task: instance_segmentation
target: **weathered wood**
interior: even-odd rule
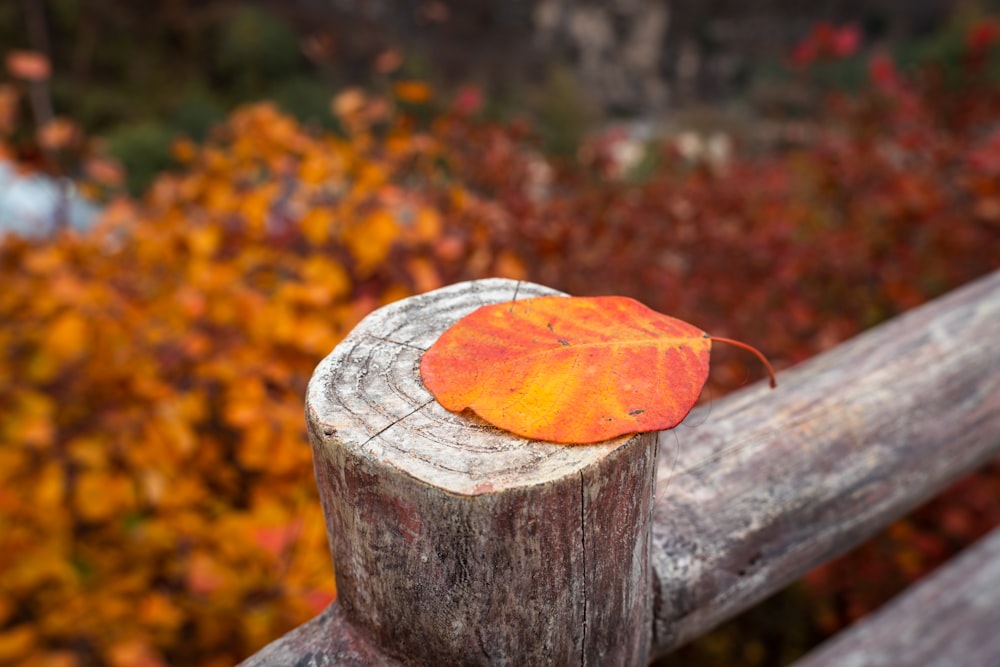
[[[677,429],[662,433],[654,527],[654,655],[698,636],[856,544],[1000,451],[1000,276],[998,272],[903,315],[780,375],[778,390],[771,391],[762,383],[695,411]]]
[[[367,634],[347,622],[338,601],[335,600],[318,616],[271,643],[241,663],[239,667],[370,667],[374,665],[381,667],[402,667],[402,663],[388,656],[377,646],[373,644]]]
[[[795,667],[960,667],[1000,665],[1000,528],[990,534],[875,613],[835,637],[796,663]]]
[[[653,434],[626,436],[597,446],[571,447],[527,441],[496,429],[471,416],[448,413],[430,395],[419,380],[419,357],[452,322],[482,305],[552,292],[539,286],[504,280],[488,280],[462,284],[391,305],[371,314],[317,367],[307,394],[307,422],[335,566],[339,602],[345,617],[388,653],[419,665],[569,665],[643,664],[648,658],[651,610],[649,552],[657,438]]]
[[[781,375],[779,388],[772,392],[761,383],[695,411],[681,427],[661,434],[652,546],[653,622],[643,618],[646,540],[639,525],[648,505],[649,459],[656,447],[647,437],[582,448],[525,443],[468,417],[448,414],[429,398],[417,375],[419,355],[447,325],[479,304],[550,292],[543,287],[484,280],[405,301],[380,312],[369,331],[356,331],[319,368],[307,396],[309,422],[341,598],[326,614],[265,649],[246,665],[336,664],[339,648],[356,640],[352,632],[417,663],[642,664],[644,636],[658,654],[707,631],[866,537],[1000,451],[1000,276],[998,272],[871,331]],[[605,646],[624,636],[618,655]]]

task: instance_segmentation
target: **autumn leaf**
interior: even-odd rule
[[[690,324],[656,312],[629,297],[566,297],[554,296],[483,306],[449,328],[422,357],[420,368],[423,383],[444,407],[457,413],[468,408],[493,425],[528,438],[568,444],[600,442],[623,434],[668,429],[678,425],[693,407],[707,378],[712,337]]]
[[[430,100],[432,95],[431,90],[429,85],[421,81],[409,80],[397,82],[394,87],[394,93],[399,100],[412,104],[423,104]]]
[[[11,75],[27,81],[42,81],[48,79],[51,74],[51,65],[48,57],[38,51],[20,50],[14,50],[7,53],[6,58],[6,68]]]

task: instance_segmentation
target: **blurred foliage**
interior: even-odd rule
[[[96,230],[32,241],[8,236],[0,245],[0,496],[0,665],[229,665],[318,612],[335,592],[304,432],[301,397],[312,368],[361,317],[380,304],[460,280],[495,275],[529,279],[577,294],[629,295],[714,333],[758,344],[779,367],[794,364],[865,329],[1000,265],[1000,91],[988,68],[1000,45],[988,30],[968,37],[961,90],[930,74],[907,76],[885,55],[867,62],[867,88],[857,96],[832,95],[809,140],[788,151],[747,161],[696,137],[656,142],[637,179],[631,159],[642,152],[628,134],[595,137],[570,156],[553,160],[527,122],[484,122],[475,88],[438,101],[424,81],[399,78],[384,96],[344,87],[328,105],[336,132],[296,120],[268,102],[240,107],[202,141],[173,140],[169,145],[173,171],[158,174],[140,201],[122,195],[122,171],[73,122],[58,118],[38,128],[29,121],[27,78],[0,87],[0,153],[26,168],[70,175],[107,205]],[[1000,522],[1000,470],[994,464],[854,553],[817,571],[752,616],[699,640],[680,655],[685,664],[779,665],[806,649],[819,633],[832,633]],[[706,395],[712,399],[755,378],[761,370],[744,355],[718,350]],[[192,127],[215,112],[212,100],[189,91]],[[130,138],[134,145],[167,139],[149,129]],[[37,61],[20,62],[26,76]]]
[[[309,132],[268,103],[238,109],[203,146],[180,140],[171,149],[184,171],[159,177],[142,202],[112,198],[100,227],[85,236],[67,232],[40,242],[8,237],[0,248],[0,272],[7,287],[0,298],[0,369],[0,597],[0,664],[229,665],[322,609],[334,594],[324,529],[304,437],[301,397],[314,364],[365,314],[380,304],[442,284],[434,267],[441,251],[455,261],[453,249],[441,249],[443,211],[464,206],[462,190],[440,167],[440,144],[392,112],[392,103],[349,90],[336,99],[348,137]],[[505,267],[486,257],[479,275],[504,273]],[[405,93],[419,97],[422,89],[412,85]]]
[[[299,58],[298,39],[294,31],[285,23],[272,14],[254,6],[241,6],[219,29],[219,41],[216,59],[218,69],[222,72],[240,78],[251,92],[256,92],[255,79],[261,82],[290,75],[296,70]]]
[[[170,157],[170,147],[172,143],[172,133],[160,123],[140,122],[120,127],[108,134],[106,146],[109,154],[128,166],[126,185],[131,192],[141,191],[158,173],[171,166],[173,162]]]

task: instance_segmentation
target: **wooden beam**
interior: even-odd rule
[[[389,656],[378,646],[374,644],[368,634],[347,622],[339,602],[335,600],[321,614],[291,631],[240,663],[240,667],[342,667],[402,667],[402,663]]]
[[[339,600],[324,614],[245,662],[254,666],[287,664],[296,649],[304,664],[329,664],[357,639],[340,633],[363,633],[366,645],[415,663],[528,664],[543,655],[559,664],[636,664],[705,632],[855,544],[1000,451],[1000,271],[896,319],[780,375],[777,391],[756,385],[697,410],[679,427],[655,437],[626,437],[603,445],[569,447],[526,442],[495,430],[472,417],[447,413],[430,398],[418,378],[419,356],[454,320],[482,304],[553,292],[537,285],[497,280],[470,282],[393,304],[367,318],[318,368],[307,395],[307,417],[338,581]],[[656,471],[656,501],[649,499]]]
[[[678,428],[662,433],[654,522],[654,656],[695,638],[789,584],[809,570],[841,554],[930,497],[952,481],[1000,453],[1000,272],[996,272],[871,330],[779,376],[779,387],[772,391],[760,383],[693,412]]]
[[[972,665],[1000,665],[1000,528],[996,530],[879,610],[833,638],[796,663],[793,667],[836,667],[846,665],[853,667],[960,667]]]

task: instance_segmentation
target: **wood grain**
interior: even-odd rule
[[[655,434],[624,436],[597,446],[569,447],[526,440],[494,428],[470,415],[446,412],[428,393],[419,379],[419,356],[453,322],[483,304],[505,302],[551,291],[536,285],[489,279],[459,285],[385,307],[366,318],[317,369],[307,392],[307,420],[335,566],[339,601],[345,617],[386,650],[411,664],[564,665],[643,664],[648,654],[651,610],[649,544],[657,442]]]
[[[677,428],[663,433],[657,437],[624,437],[601,446],[569,447],[527,442],[500,432],[473,417],[448,413],[433,401],[419,382],[418,357],[443,329],[480,304],[553,292],[540,286],[496,280],[467,283],[395,304],[372,315],[317,370],[307,395],[307,417],[341,596],[328,612],[265,649],[245,665],[323,664],[358,639],[414,664],[639,664],[707,631],[876,532],[960,476],[1000,453],[1000,275],[999,271],[891,321],[782,374],[775,392],[760,383],[695,411]],[[960,621],[980,634],[997,627],[993,615],[972,613]],[[653,512],[652,531],[641,527],[648,510]],[[650,487],[656,478],[656,499],[650,505]]]
[[[996,530],[895,599],[879,611],[838,635],[796,663],[794,667],[961,667],[1000,665],[1000,528]]]
[[[781,375],[776,391],[760,383],[693,412],[677,429],[661,433],[661,454],[654,523],[654,654],[660,654],[707,631],[875,533],[881,527],[926,500],[950,482],[1000,453],[1000,275],[999,271],[873,329]]]
[[[400,667],[404,664],[385,654],[381,648],[373,644],[367,634],[348,623],[338,601],[334,600],[321,614],[271,643],[241,663],[239,667],[370,667],[374,665],[381,667]]]

